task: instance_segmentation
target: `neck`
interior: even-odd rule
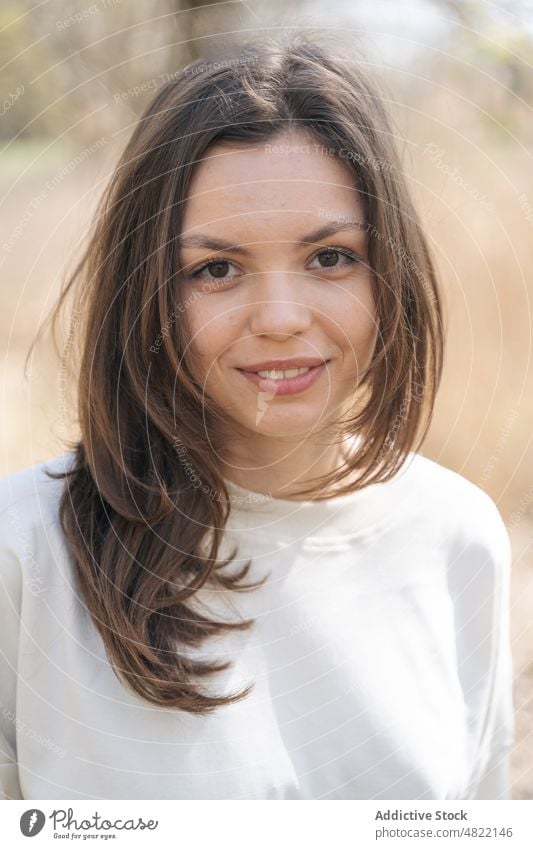
[[[320,485],[315,479],[332,473],[343,465],[346,443],[322,437],[313,439],[309,437],[303,439],[277,438],[261,435],[252,444],[245,441],[226,449],[225,458],[222,462],[222,472],[224,477],[244,488],[269,495],[274,498],[301,500],[310,500],[310,494],[299,494],[299,490],[312,484],[317,489]]]

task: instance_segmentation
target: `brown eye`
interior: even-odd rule
[[[221,261],[215,261],[210,263],[206,266],[209,270],[211,275],[216,278],[223,278],[227,276],[229,269],[229,265],[228,261],[219,260]]]
[[[332,250],[328,250],[320,253],[318,256],[320,263],[323,267],[329,267],[334,266],[338,263],[339,255],[338,251]]]
[[[318,260],[320,264],[319,266],[314,265],[315,269],[319,267],[324,269],[331,268],[340,270],[349,268],[363,261],[361,256],[346,249],[328,248],[320,251],[314,255],[313,262]]]
[[[190,274],[190,279],[201,280],[208,283],[215,280],[220,281],[220,287],[224,286],[226,282],[230,283],[238,278],[238,272],[234,265],[231,261],[222,259],[212,259],[206,261],[196,270]]]

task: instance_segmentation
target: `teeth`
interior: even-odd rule
[[[292,378],[309,371],[310,367],[306,367],[302,368],[296,368],[284,370],[266,370],[257,372],[261,377],[278,380]]]

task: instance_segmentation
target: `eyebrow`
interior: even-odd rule
[[[298,244],[303,244],[316,243],[334,234],[345,231],[366,231],[369,227],[363,222],[352,220],[333,220],[299,239],[293,240]],[[209,236],[208,234],[197,233],[187,237],[181,237],[177,240],[180,248],[206,248],[216,251],[223,251],[228,250],[245,255],[251,253],[248,249],[242,246],[233,244],[225,240]]]

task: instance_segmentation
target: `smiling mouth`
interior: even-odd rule
[[[256,374],[262,378],[278,380],[283,379],[290,379],[309,372],[312,367],[307,365],[306,367],[282,369],[267,369],[249,372],[248,373]]]
[[[275,396],[281,396],[290,395],[301,392],[314,384],[324,372],[329,359],[314,366],[288,369],[272,369],[256,372],[237,369],[247,380],[264,392],[271,392]]]
[[[274,379],[291,378],[307,372],[311,369],[316,367],[321,366],[330,361],[329,359],[325,360],[309,358],[291,358],[293,359],[265,362],[263,365],[247,367],[239,367],[238,370],[251,374],[258,374],[264,378]]]

